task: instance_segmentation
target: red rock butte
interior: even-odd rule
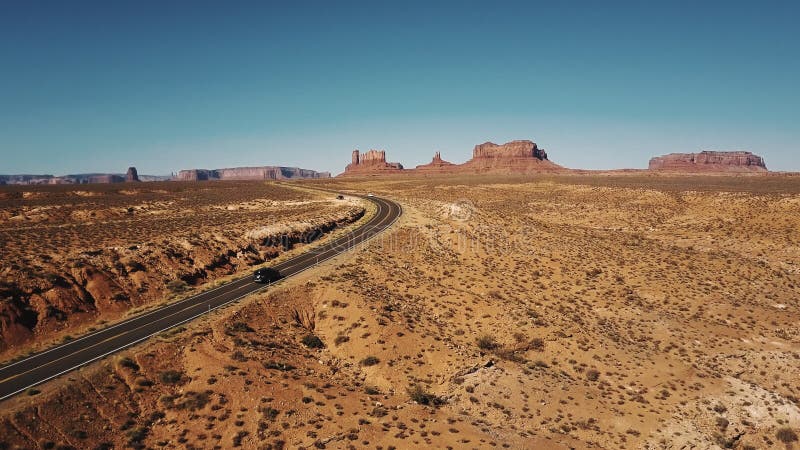
[[[343,175],[354,174],[365,174],[391,172],[399,172],[403,170],[402,164],[395,162],[386,162],[385,150],[376,150],[372,149],[362,154],[357,149],[352,151],[351,163],[346,166],[345,171]]]
[[[746,173],[759,172],[768,172],[762,157],[746,151],[702,151],[698,153],[674,153],[652,158],[649,163],[649,170],[660,171],[713,173],[717,172],[730,173],[742,172]]]
[[[430,163],[416,166],[415,170],[419,171],[432,172],[447,172],[452,170],[458,166],[450,162],[446,161],[441,158],[440,152],[436,151],[433,158]]]
[[[398,163],[386,163],[385,151],[372,150],[362,155],[356,149],[352,154],[352,161],[345,169],[344,175],[368,175],[373,174],[420,173],[507,173],[546,172],[567,170],[562,167],[549,161],[547,153],[530,140],[518,140],[499,145],[489,142],[474,146],[472,159],[462,164],[455,164],[442,159],[440,152],[436,152],[431,162],[427,164],[419,165],[414,169],[404,171],[402,165]]]
[[[544,149],[539,148],[536,143],[529,140],[516,140],[499,145],[489,142],[477,145],[473,148],[473,158],[459,167],[468,171],[481,172],[492,172],[509,173],[555,171],[566,170],[562,167],[548,160],[548,156]]]

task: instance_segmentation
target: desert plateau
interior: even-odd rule
[[[169,250],[184,252],[205,267],[232,246],[241,252],[255,205],[279,212],[282,221],[300,221],[310,211],[345,217],[366,207],[316,198],[309,188],[390,196],[403,205],[403,215],[395,225],[362,248],[344,254],[282,284],[4,402],[0,443],[6,448],[609,448],[778,448],[791,445],[800,425],[800,331],[798,327],[800,180],[794,177],[539,175],[351,178],[312,181],[289,187],[262,182],[212,182],[127,194],[100,188],[95,193],[116,199],[114,209],[89,208],[91,196],[74,190],[37,191],[36,211],[25,210],[32,232],[83,211],[100,215],[92,225],[109,234],[103,242],[71,243],[73,259],[49,259],[37,292],[43,303],[57,292],[78,292],[88,270],[69,261],[88,258],[112,280],[92,285],[112,286],[127,299],[103,299],[80,311],[60,311],[66,318],[43,316],[42,337],[82,316],[105,317],[104,302],[128,309],[166,292],[162,265],[169,261],[189,274],[188,265],[162,251],[141,262],[149,289],[140,291],[134,277],[113,271],[130,263],[110,263],[120,250],[170,236]],[[221,222],[216,240],[157,228],[159,214],[179,214],[184,196],[198,195],[199,188],[209,199],[184,220]],[[113,232],[119,220],[128,220],[128,206],[153,217],[151,235],[129,236]],[[6,205],[24,194],[3,190]],[[40,243],[33,254],[48,252],[48,243]]]

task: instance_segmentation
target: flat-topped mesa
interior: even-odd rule
[[[345,170],[345,174],[352,173],[358,173],[360,174],[374,172],[384,172],[386,171],[395,172],[403,170],[402,164],[395,162],[386,162],[385,150],[376,150],[372,149],[362,154],[357,149],[352,152],[351,163],[346,166]]]
[[[516,140],[499,145],[489,142],[477,145],[473,148],[473,158],[459,167],[470,170],[482,172],[488,171],[493,172],[502,172],[507,173],[552,171],[563,170],[562,167],[549,161],[548,156],[544,149],[539,148],[536,143],[529,140]]]
[[[473,150],[473,159],[488,158],[535,158],[541,160],[547,160],[547,153],[542,149],[538,148],[537,144],[529,140],[515,140],[501,145],[495,144],[491,142],[487,142],[482,144],[476,145]]]
[[[722,172],[768,172],[763,158],[748,151],[702,151],[698,153],[674,153],[652,158],[649,163],[649,170],[683,172],[701,172],[705,173]]]
[[[440,171],[444,172],[449,171],[456,167],[456,165],[441,158],[440,152],[436,151],[433,158],[430,163],[416,166],[415,170],[424,171]]]
[[[273,180],[303,178],[326,178],[330,177],[330,172],[318,172],[311,170],[292,167],[266,166],[259,166],[257,167],[245,167],[214,169],[191,169],[179,171],[176,179],[180,181],[228,180]]]

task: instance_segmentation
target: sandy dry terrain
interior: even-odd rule
[[[253,182],[199,183],[166,183],[70,186],[11,186],[0,189],[0,356],[4,359],[31,348],[32,343],[41,343],[79,333],[88,326],[100,326],[135,309],[150,306],[169,298],[187,295],[196,288],[230,275],[250,271],[252,266],[263,263],[300,244],[316,230],[329,230],[341,223],[348,223],[358,219],[364,211],[360,204],[335,199],[332,195],[287,188],[274,183]]]
[[[404,217],[388,232],[360,251],[336,258],[266,294],[257,295],[206,318],[3,404],[0,437],[10,447],[126,448],[460,448],[789,448],[800,427],[800,180],[785,178],[553,176],[534,179],[471,177],[332,181],[318,184],[388,195],[404,204]]]

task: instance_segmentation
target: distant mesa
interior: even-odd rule
[[[362,154],[357,148],[351,155],[351,163],[346,166],[344,174],[363,174],[388,172],[392,173],[396,173],[403,170],[402,164],[395,162],[386,162],[385,150],[378,150],[372,149]]]
[[[457,166],[457,165],[442,159],[439,151],[436,151],[433,158],[430,163],[416,166],[415,170],[419,171],[428,172],[448,172],[454,170]]]
[[[180,181],[230,180],[275,180],[305,178],[328,178],[331,176],[329,172],[321,172],[293,167],[265,166],[257,167],[243,167],[216,169],[191,169],[179,171],[176,179]]]
[[[55,176],[47,174],[39,175],[22,174],[20,175],[0,175],[0,184],[17,185],[40,185],[87,184],[101,184],[120,183],[128,181],[139,181],[139,177],[135,167],[129,167],[127,174],[108,174],[100,173],[78,174],[59,176]],[[150,176],[146,176],[150,179],[164,179],[164,177]]]
[[[536,143],[529,140],[516,140],[500,145],[488,142],[474,146],[472,159],[461,165],[465,170],[476,172],[490,172],[509,173],[532,172],[545,172],[565,170],[564,168],[550,161],[545,150],[538,147]]]
[[[537,144],[529,140],[516,140],[500,145],[489,142],[477,145],[473,150],[473,160],[486,159],[505,159],[514,158],[529,159],[534,158],[541,161],[548,159],[547,154],[543,149],[538,148]]]
[[[135,167],[129,167],[125,177],[125,181],[128,182],[138,182],[140,181],[137,170]]]
[[[515,173],[560,171],[566,169],[550,161],[546,152],[530,140],[518,140],[499,145],[489,142],[474,146],[472,159],[462,164],[454,164],[442,159],[440,152],[436,152],[431,162],[427,164],[419,165],[414,169],[404,170],[402,165],[398,163],[387,163],[385,157],[385,151],[372,150],[362,155],[356,149],[352,154],[352,161],[345,169],[344,175],[392,174],[399,173],[411,174],[416,173],[427,174],[450,173]]]
[[[47,175],[0,175],[0,184],[16,185],[71,184],[103,184],[129,182],[146,182],[180,180],[187,181],[210,180],[277,180],[301,178],[330,178],[330,173],[292,167],[265,166],[259,167],[245,167],[218,169],[196,169],[182,170],[176,175],[165,176],[147,175],[139,175],[137,169],[131,165],[125,174],[102,174],[96,173],[59,176]]]
[[[674,153],[652,158],[649,163],[649,169],[655,171],[661,171],[709,173],[719,172],[732,173],[742,172],[746,173],[759,172],[768,172],[763,158],[748,151],[702,151],[698,153]]]

